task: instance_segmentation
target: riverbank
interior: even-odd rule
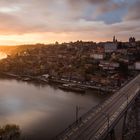
[[[115,86],[107,85],[105,86],[95,83],[84,82],[70,81],[67,79],[59,79],[47,77],[47,78],[43,76],[38,76],[22,75],[18,75],[10,73],[1,72],[0,75],[0,76],[9,77],[7,78],[12,78],[23,81],[30,82],[34,82],[44,84],[48,84],[54,86],[63,90],[68,91],[83,93],[86,93],[87,90],[91,90],[96,91],[100,94],[108,94],[116,92],[119,88],[123,86],[134,77],[129,78],[122,83],[121,84],[120,86]]]
[[[0,75],[5,77],[12,78],[23,81],[32,82],[38,82],[38,83],[54,85],[63,90],[77,92],[84,93],[88,90],[94,90],[99,92],[97,93],[104,94],[111,93],[116,91],[116,89],[108,86],[94,85],[90,85],[89,83],[85,83],[85,84],[80,82],[65,80],[67,79],[58,79],[50,78],[46,78],[42,76],[36,76],[22,75],[18,75],[9,73],[5,73],[3,72],[1,73],[0,74]]]

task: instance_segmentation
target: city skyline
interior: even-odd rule
[[[140,37],[140,25],[139,27],[140,22],[140,18],[139,14],[140,10],[139,8],[140,4],[139,0],[86,0],[81,0],[77,1],[73,0],[51,0],[53,1],[45,0],[23,0],[25,1],[19,0],[12,0],[12,2],[9,0],[0,0],[0,17],[1,21],[0,26],[0,45],[16,45],[23,44],[46,43],[54,43],[55,41],[62,42],[66,42],[79,40],[88,41],[94,41],[98,42],[103,41],[112,40],[112,36],[115,34],[119,41],[128,41],[129,36],[133,36],[139,39]]]

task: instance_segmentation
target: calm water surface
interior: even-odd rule
[[[94,92],[88,92],[85,94],[80,94],[72,92],[66,92],[48,85],[43,86],[39,84],[34,84],[8,79],[0,79],[0,125],[11,124],[15,124],[19,125],[22,130],[22,133],[30,140],[48,140],[55,136],[57,134],[64,129],[71,123],[76,120],[75,119],[75,109],[77,105],[81,107],[81,109],[79,112],[79,116],[86,112],[92,107],[103,101],[106,97],[100,96]]]

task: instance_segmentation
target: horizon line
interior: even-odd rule
[[[4,44],[0,44],[0,47],[7,47],[18,46],[31,45],[40,45],[38,44],[43,45],[53,45],[57,42],[59,43],[57,44],[70,43],[79,42],[77,41],[81,42],[79,41],[86,42],[90,42],[97,43],[101,43],[112,42],[114,41],[109,40],[103,41],[99,41],[87,40],[89,41],[83,40],[78,40],[76,41],[62,42],[56,41],[49,43],[44,42],[43,44],[43,42],[33,43],[29,43],[21,44],[23,43],[19,44],[18,44],[13,45],[15,44],[11,45],[6,44],[8,45]],[[120,40],[116,42],[120,43],[119,42],[125,43],[129,42],[129,40],[127,41],[122,41]],[[136,42],[139,42],[140,40],[140,39],[137,39]]]

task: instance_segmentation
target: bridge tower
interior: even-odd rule
[[[139,140],[140,136],[140,95],[139,95],[136,100],[136,140]]]

